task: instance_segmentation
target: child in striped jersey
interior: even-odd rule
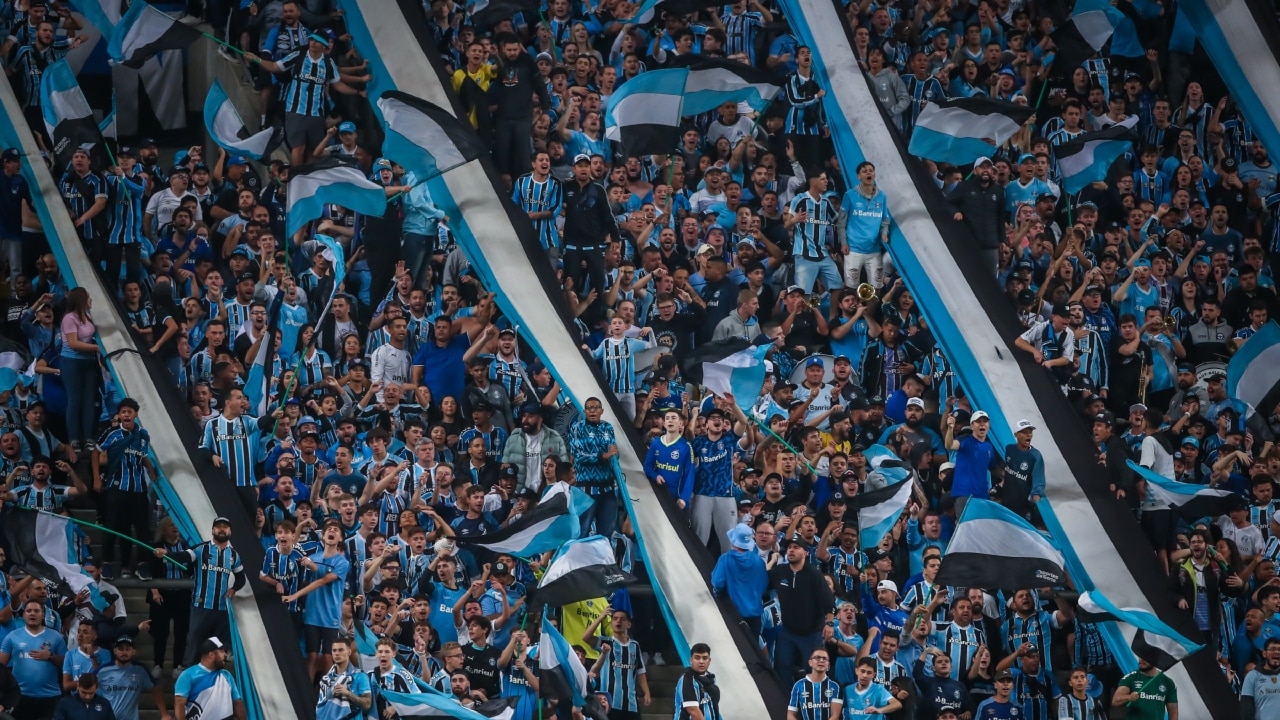
[[[278,594],[283,597],[297,592],[304,565],[310,563],[296,545],[298,536],[296,524],[291,519],[283,519],[276,523],[274,530],[276,544],[266,550],[260,574],[262,581],[268,585],[273,586]],[[286,603],[292,624],[299,637],[302,637],[303,623],[303,613],[300,604],[305,598]]]

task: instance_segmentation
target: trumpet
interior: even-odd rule
[[[1171,334],[1177,331],[1179,323],[1178,319],[1171,315],[1166,315],[1163,320],[1163,331]]]
[[[879,297],[874,286],[869,283],[861,283],[856,290],[857,295],[861,304],[866,305],[878,300]]]
[[[820,306],[821,302],[821,296],[816,293],[807,298],[806,304],[809,308],[816,309]]]

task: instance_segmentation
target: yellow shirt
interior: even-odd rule
[[[581,646],[585,649],[588,660],[594,662],[599,656],[599,652],[582,641],[582,637],[589,625],[603,615],[608,603],[607,598],[596,598],[566,605],[562,607],[561,633],[571,646]],[[597,629],[596,637],[606,637],[609,633],[609,623],[607,617]]]
[[[477,84],[481,90],[487,92],[492,81],[496,77],[497,73],[495,66],[485,63],[475,74],[467,72],[465,68],[456,70],[452,79],[452,85],[455,93],[460,93],[464,79],[469,78]],[[468,114],[468,119],[474,127],[478,127],[478,119],[475,111],[473,108]]]

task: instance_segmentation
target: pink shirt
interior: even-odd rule
[[[61,324],[61,330],[64,340],[67,335],[71,334],[82,343],[93,343],[96,329],[92,321],[88,320],[81,322],[75,313],[67,313],[63,318]],[[73,349],[64,342],[62,355],[69,357],[87,358],[95,357],[96,353],[87,353]]]

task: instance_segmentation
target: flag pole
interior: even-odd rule
[[[40,513],[68,521],[91,528],[95,529],[122,539],[144,548],[153,553],[155,549],[146,543],[130,536],[102,526],[97,524],[78,519],[72,516],[65,516],[43,510],[39,510]],[[162,559],[176,566],[184,571],[189,570],[186,566],[171,558],[166,555]]]
[[[814,466],[810,464],[802,453],[787,441],[776,433],[763,422],[757,419],[752,415],[744,412],[744,415],[751,418],[761,430],[762,429],[779,442],[799,458],[810,471],[816,476],[818,476],[818,471]]]

